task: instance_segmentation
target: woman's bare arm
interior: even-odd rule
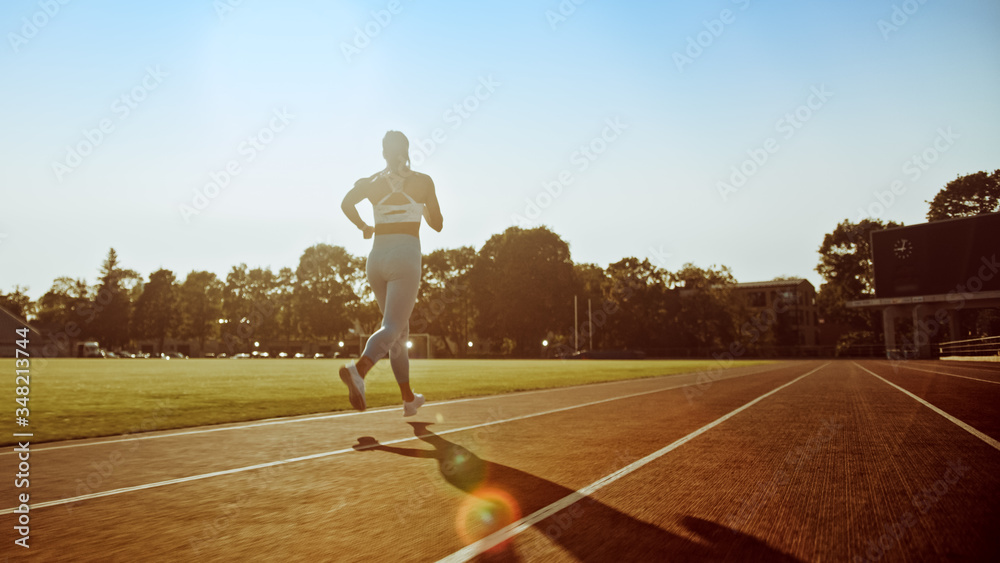
[[[365,223],[357,210],[356,205],[368,197],[368,191],[371,185],[368,178],[364,178],[357,181],[352,189],[345,195],[341,206],[342,210],[349,220],[364,232],[365,238],[369,238],[374,232],[374,228]]]
[[[429,180],[429,190],[425,204],[423,216],[431,228],[437,232],[441,232],[443,228],[443,218],[437,198],[435,188],[433,182]]]

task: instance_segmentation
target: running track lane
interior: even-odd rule
[[[131,561],[150,554],[170,554],[180,560],[240,560],[270,558],[361,560],[383,559],[426,560],[461,548],[465,542],[456,531],[455,517],[470,495],[441,477],[440,464],[431,457],[411,457],[407,451],[379,450],[358,452],[157,488],[34,510],[32,536],[46,560],[97,559]],[[692,403],[681,388],[492,426],[490,432],[457,432],[443,436],[451,443],[463,444],[492,470],[491,475],[520,500],[522,511],[534,510],[669,443],[808,371],[804,366],[783,364],[754,376],[715,381]],[[524,394],[518,399],[536,412],[546,410],[554,400],[548,394]],[[429,444],[412,439],[398,449],[438,451]],[[482,414],[492,400],[453,406]],[[397,418],[388,423],[413,437],[414,429]],[[594,385],[561,391],[558,395],[596,392]],[[385,439],[375,423],[375,438]],[[433,415],[415,418],[433,423]],[[184,457],[183,447],[176,450],[178,460]],[[510,402],[513,395],[496,399]],[[216,434],[221,446],[226,438]]]
[[[248,494],[234,497],[230,487],[209,488],[212,480],[175,487],[193,487],[193,492],[164,495],[168,506],[149,511],[149,500],[137,506],[134,494],[95,500],[75,507],[87,516],[103,517],[105,509],[113,513],[105,525],[126,529],[102,530],[99,521],[82,522],[79,531],[62,530],[62,534],[83,538],[85,547],[92,535],[98,540],[87,553],[106,560],[134,560],[136,553],[173,553],[178,560],[275,556],[294,559],[297,557],[429,560],[456,536],[454,522],[441,522],[441,515],[471,497],[444,477],[444,467],[435,456],[462,442],[496,473],[495,481],[506,484],[523,502],[525,511],[585,486],[693,429],[690,418],[707,423],[805,371],[715,382],[692,406],[679,391],[667,392],[678,396],[658,397],[656,394],[628,399],[493,427],[502,431],[477,435],[466,431],[342,457],[357,461],[320,483],[324,474],[315,469],[335,465],[333,459],[298,464],[256,480],[246,480],[244,491]],[[678,456],[718,454],[722,459],[695,460],[691,469],[648,487],[624,486],[632,480],[658,474],[653,464],[594,494],[601,505],[577,504],[542,523],[549,526],[549,537],[537,531],[542,525],[515,538],[517,552],[528,560],[552,554],[545,549],[593,561],[602,552],[592,545],[614,546],[619,556],[628,555],[627,548],[650,552],[666,544],[675,554],[687,553],[690,557],[777,560],[785,553],[809,559],[834,551],[784,546],[781,534],[771,540],[767,533],[790,530],[807,545],[826,530],[838,543],[858,528],[858,524],[846,527],[819,518],[828,508],[830,493],[813,494],[813,489],[836,492],[850,483],[851,472],[846,470],[844,480],[820,470],[827,480],[797,497],[811,499],[818,513],[774,518],[767,514],[797,495],[780,492],[799,488],[791,476],[798,475],[798,466],[860,455],[860,491],[867,491],[868,503],[885,504],[884,491],[892,490],[892,479],[876,478],[905,454],[933,477],[926,464],[933,456],[906,453],[908,439],[923,445],[928,440],[914,431],[928,414],[943,430],[930,433],[942,443],[924,449],[944,455],[948,447],[975,451],[963,442],[973,438],[904,394],[866,374],[868,381],[858,389],[855,381],[845,403],[868,414],[852,432],[868,439],[844,439],[843,450],[824,450],[836,443],[839,428],[825,441],[824,426],[814,427],[810,418],[805,431],[795,417],[821,414],[814,405],[837,405],[843,382],[836,381],[802,399],[792,394],[851,365],[838,363],[779,392],[657,461],[656,464],[673,462]],[[936,512],[958,494],[963,483],[983,485],[982,475],[966,472],[917,522],[955,511]],[[932,553],[920,548],[921,537],[909,526],[889,554]],[[663,503],[687,493],[705,513],[676,510],[673,519],[663,516]],[[796,472],[786,477],[766,463],[780,461],[785,451],[796,461]],[[139,522],[116,523],[114,516],[129,519],[129,512],[147,523],[160,524],[159,534],[145,529]],[[733,444],[709,445],[708,440],[722,440],[737,428],[750,429]],[[982,502],[996,505],[996,482],[981,486]],[[892,462],[865,467],[866,460],[887,456],[874,445],[895,445],[887,454]],[[601,495],[633,494],[637,499],[621,507]],[[190,536],[187,550],[177,536],[200,525],[208,533]],[[790,405],[789,412],[777,417],[769,414],[782,399]],[[628,532],[634,538],[624,546],[608,529]],[[743,449],[765,449],[764,456],[735,455]],[[276,497],[288,492],[286,507],[273,506]],[[883,418],[906,421],[880,429]],[[897,396],[889,401],[877,401],[887,390]],[[169,488],[135,494],[141,496],[165,493]],[[124,505],[117,508],[98,506],[113,500]],[[874,517],[874,527],[894,525]],[[985,522],[996,522],[996,513],[983,515]],[[330,490],[338,488],[351,494],[338,497]],[[298,527],[280,521],[288,517],[300,523]],[[863,516],[873,509],[867,505],[856,511]],[[350,487],[353,475],[363,486]],[[774,447],[756,443],[770,438]],[[588,507],[580,517],[573,508]],[[634,539],[653,538],[652,544]],[[173,520],[163,515],[176,512]],[[317,509],[328,509],[317,517]]]
[[[768,397],[691,442],[545,520],[517,536],[516,552],[527,560],[566,561],[576,560],[611,561],[622,555],[622,546],[604,541],[606,528],[617,520],[645,525],[625,527],[632,533],[650,533],[658,540],[648,549],[651,556],[660,548],[675,560],[818,560],[851,561],[945,560],[1000,561],[1000,537],[995,533],[1000,514],[1000,451],[905,394],[851,364],[839,362]],[[552,538],[572,537],[571,548]]]
[[[45,444],[33,447],[33,503],[39,505],[133,488],[147,488],[158,484],[209,477],[219,473],[271,469],[267,465],[321,456],[349,453],[358,436],[376,431],[383,440],[413,439],[410,427],[400,424],[399,407],[359,413],[352,412],[160,432],[124,437]],[[645,393],[652,393],[701,381],[699,372],[645,379],[432,403],[422,409],[422,415],[439,423],[438,429],[450,432],[457,428],[481,428],[480,433],[490,432],[490,426],[515,418],[535,416],[546,411],[577,408],[582,405]],[[714,377],[730,378],[774,371],[775,365],[719,371]],[[0,456],[0,461],[14,458],[13,448],[7,448]],[[782,364],[781,369],[793,368],[795,364]],[[0,514],[10,511],[14,506],[8,505]]]
[[[996,440],[1000,440],[1000,385],[986,381],[979,381],[944,374],[944,372],[965,376],[970,375],[969,370],[954,369],[958,366],[925,367],[924,365],[911,366],[909,362],[891,362],[887,361],[875,362],[867,361],[858,363],[894,384],[895,384],[936,406]],[[977,371],[974,376],[989,380],[990,372]],[[932,373],[926,370],[931,370],[942,373]]]

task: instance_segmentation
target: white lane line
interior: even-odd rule
[[[982,371],[988,371],[995,374],[1000,372],[1000,365],[993,362],[996,367],[987,367],[980,365],[969,365],[974,362],[964,361],[938,359],[937,363],[949,363],[949,367]]]
[[[827,366],[831,363],[827,363],[761,396],[661,449],[616,471],[517,521],[477,541],[454,553],[439,560],[438,563],[455,563],[469,561],[526,530],[536,524],[629,474],[685,444],[759,402]]]
[[[34,509],[73,503],[104,497],[156,488],[245,472],[334,456],[355,451],[352,447],[248,466],[133,486],[97,492],[85,495],[43,502],[30,505]],[[570,406],[462,427],[437,432],[437,436],[465,431],[557,413],[666,391],[701,384],[695,381],[694,383],[678,385],[608,398]],[[408,437],[381,443],[384,445],[390,445],[418,439],[420,437]],[[0,510],[0,515],[13,513],[14,507]]]
[[[66,449],[166,438],[204,434],[235,430],[241,430],[267,426],[319,421],[398,410],[398,406],[365,410],[364,412],[345,412],[315,416],[280,418],[237,425],[217,426],[174,432],[155,433],[131,435],[110,439],[91,438],[66,444],[33,447],[31,452],[36,453]],[[589,386],[624,384],[646,380],[652,380],[714,372],[714,370],[703,370],[643,378],[614,381],[555,388],[534,390],[434,402],[428,406],[439,406],[513,396],[523,396],[535,394],[561,391]],[[764,367],[765,369],[723,379],[728,379],[761,373],[794,365],[770,366],[746,366],[749,368]],[[2,451],[0,455],[14,455],[14,451]],[[726,368],[726,370],[740,368]]]
[[[901,387],[887,380],[856,362],[854,362],[858,367],[879,379],[889,385],[904,393],[948,420],[994,448],[1000,451],[1000,442],[983,433],[957,418]]]
[[[993,381],[976,378],[954,374],[950,373],[911,367],[903,365],[900,369],[907,369],[924,372],[944,375],[976,381],[994,384],[1000,384],[1000,381]]]

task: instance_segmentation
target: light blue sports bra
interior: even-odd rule
[[[390,223],[419,222],[423,214],[424,204],[416,202],[412,197],[403,190],[405,179],[395,184],[391,180],[388,172],[380,173],[392,190],[374,206],[374,219],[375,225]],[[396,193],[400,193],[406,197],[410,203],[402,204],[388,204],[384,202]]]

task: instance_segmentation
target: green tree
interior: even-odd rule
[[[38,303],[38,324],[51,331],[61,331],[69,329],[73,333],[85,338],[90,337],[90,333],[83,331],[85,310],[89,308],[91,297],[91,290],[85,280],[66,277],[60,277],[55,279],[51,288],[42,297]]]
[[[178,331],[179,337],[187,339],[196,339],[199,344],[199,348],[203,348],[206,340],[214,336],[219,329],[219,321],[222,317],[222,296],[225,286],[214,273],[205,271],[191,271],[178,289],[179,308],[182,320]]]
[[[356,312],[360,299],[354,287],[359,272],[363,272],[362,261],[348,253],[343,247],[324,244],[319,244],[304,250],[295,273],[295,284],[292,297],[302,331],[311,338],[334,339],[353,327],[352,313]]]
[[[683,266],[681,270],[671,275],[672,284],[678,290],[678,308],[675,319],[679,337],[684,346],[700,348],[728,349],[731,344],[740,340],[739,326],[751,315],[746,305],[735,292],[735,279],[728,267],[702,269],[689,263]]]
[[[288,340],[297,338],[302,334],[299,328],[300,322],[298,316],[299,311],[294,304],[294,292],[296,285],[296,274],[290,267],[281,268],[275,278],[275,290],[273,298],[276,309],[276,327],[279,339]]]
[[[501,344],[502,352],[524,357],[539,355],[545,334],[562,331],[573,322],[572,299],[574,292],[574,272],[568,244],[545,226],[527,230],[511,226],[503,233],[492,236],[478,253],[469,275],[472,304],[478,312],[476,331],[477,335]]]
[[[248,338],[252,338],[256,342],[260,342],[262,347],[266,348],[268,342],[280,337],[278,314],[278,277],[268,268],[255,268],[248,271],[246,279],[245,295],[253,307],[248,323],[250,327]]]
[[[136,339],[154,339],[158,341],[160,351],[163,351],[165,339],[174,335],[176,329],[179,325],[181,316],[179,309],[178,290],[175,276],[170,270],[160,269],[150,275],[150,282],[145,284],[141,293],[136,301],[133,313],[133,334]]]
[[[2,307],[11,313],[27,321],[29,316],[34,316],[34,304],[27,294],[28,288],[15,285],[12,292],[5,294],[0,291],[0,307]]]
[[[423,258],[422,279],[417,302],[410,323],[410,333],[427,333],[442,339],[451,356],[464,356],[467,352],[470,329],[475,320],[470,300],[468,277],[475,260],[475,249],[467,246],[455,249],[439,249]]]
[[[130,323],[132,304],[132,292],[141,281],[141,277],[133,270],[121,268],[116,251],[112,247],[101,267],[98,286],[93,299],[85,313],[86,321],[91,323],[92,333],[105,348],[117,349],[126,345],[130,339]]]
[[[856,224],[844,219],[833,232],[826,235],[819,250],[820,262],[816,270],[824,279],[817,297],[817,304],[821,314],[827,322],[847,325],[857,331],[878,331],[879,325],[874,321],[872,312],[861,309],[848,309],[845,302],[874,297],[875,289],[872,253],[870,242],[870,232],[903,225],[893,222],[885,223],[877,219],[864,219]]]
[[[254,315],[254,304],[248,296],[248,265],[242,264],[233,267],[227,275],[223,290],[221,310],[223,323],[220,328],[220,334],[227,348],[227,352],[230,356],[235,353],[249,351],[249,344],[252,331],[249,323]]]
[[[949,183],[937,193],[929,205],[927,216],[928,221],[935,221],[953,218],[966,217],[995,212],[1000,208],[1000,170],[996,170],[991,175],[983,171],[959,177]]]
[[[634,257],[628,257],[608,266],[601,284],[602,298],[600,310],[604,312],[605,326],[596,328],[604,339],[601,343],[608,347],[643,350],[667,347],[673,340],[668,332],[668,320],[672,297],[669,291],[669,272],[653,265],[648,259],[640,260]]]

